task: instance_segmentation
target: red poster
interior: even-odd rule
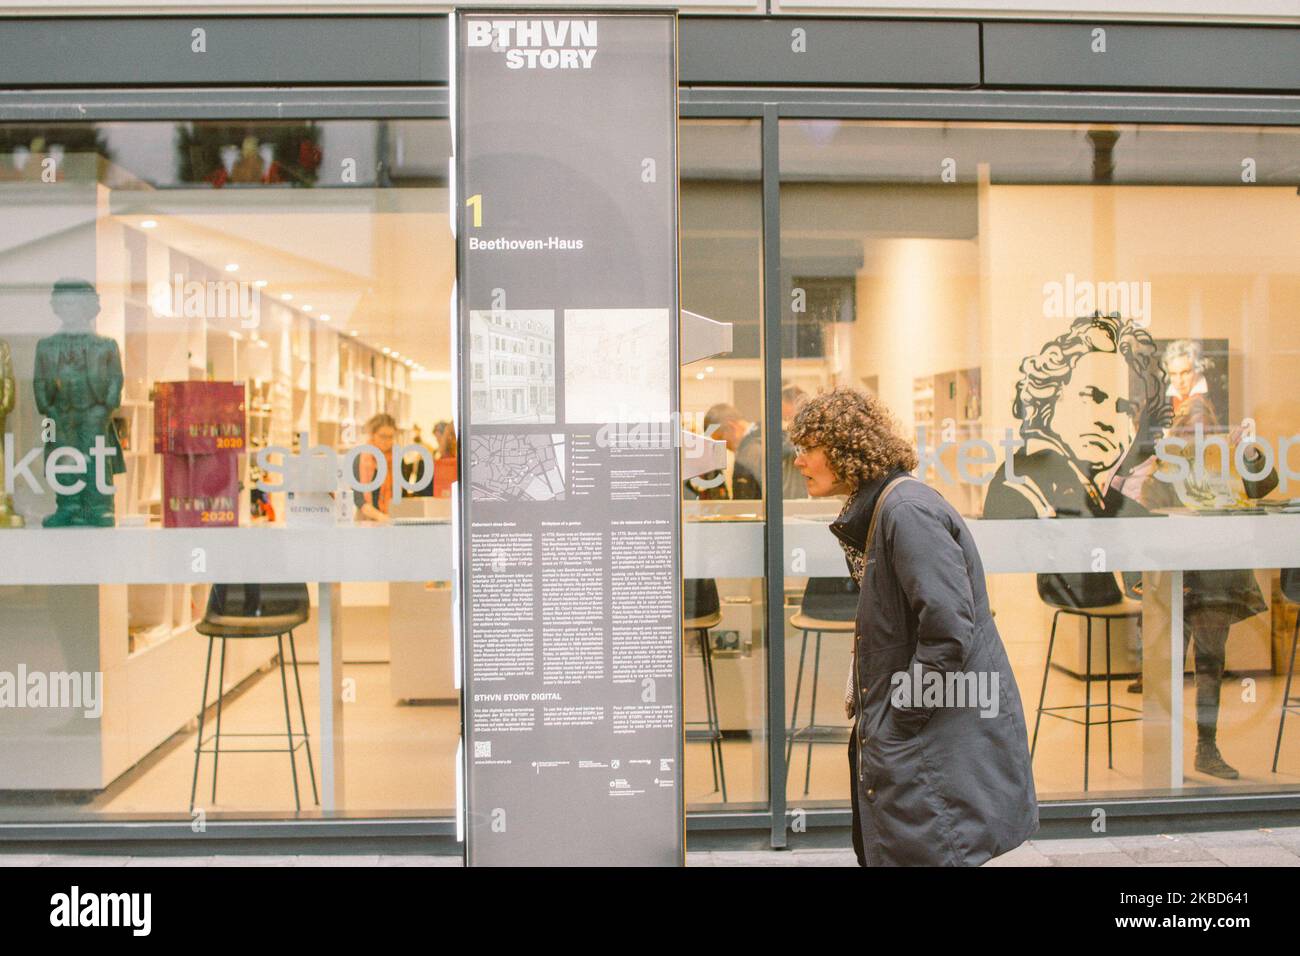
[[[241,383],[194,381],[156,383],[154,405],[154,449],[163,455],[163,518],[165,527],[237,527],[239,508],[238,455],[246,451],[245,386]]]
[[[163,507],[164,527],[194,528],[199,527],[233,527],[238,525],[238,462],[234,453],[191,455],[165,454],[163,465]]]
[[[158,383],[155,388],[155,451],[166,453],[209,454],[220,452],[244,453],[246,446],[245,386],[241,383],[194,381]]]

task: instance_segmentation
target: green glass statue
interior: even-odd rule
[[[7,433],[7,417],[15,408],[17,385],[13,371],[10,347],[6,341],[0,339],[0,443]],[[24,518],[15,512],[11,495],[5,493],[5,472],[3,456],[0,456],[0,529],[24,527]]]
[[[93,453],[98,438],[109,451],[105,476],[110,483],[111,476],[125,471],[122,449],[112,419],[120,404],[124,373],[116,340],[94,333],[94,320],[100,311],[100,300],[93,286],[84,280],[66,279],[54,283],[50,305],[63,324],[63,330],[37,342],[33,383],[38,411],[53,423],[53,435],[46,434],[46,460],[57,448],[75,448],[86,456],[85,488],[74,494],[56,493],[56,511],[43,520],[44,527],[90,526],[111,527],[115,524],[112,496],[99,490]],[[65,476],[64,484],[72,484],[74,479]]]

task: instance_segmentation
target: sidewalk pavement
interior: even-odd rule
[[[1033,840],[985,865],[1030,867],[1067,866],[1143,867],[1148,866],[1212,867],[1300,866],[1300,827],[1137,836],[1099,836],[1087,838]],[[461,866],[459,856],[403,855],[187,855],[165,856],[32,854],[0,852],[0,866],[144,867],[157,866]],[[712,850],[687,852],[687,866],[856,866],[851,848],[837,849],[815,848],[782,851],[760,850]]]

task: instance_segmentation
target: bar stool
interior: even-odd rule
[[[709,631],[721,622],[720,603],[715,580],[710,579],[689,579],[684,582],[684,609],[683,634],[694,631],[698,637],[701,651],[706,709],[705,720],[683,721],[685,740],[705,740],[709,741],[715,793],[720,791],[723,801],[727,802],[727,796],[721,731]]]
[[[795,741],[807,741],[804,795],[808,795],[810,788],[811,762],[814,743],[848,743],[851,729],[847,726],[817,724],[816,711],[823,634],[846,635],[853,640],[860,589],[851,578],[810,578],[804,592],[800,610],[791,617],[791,625],[802,632],[800,656],[785,757],[787,778]],[[809,634],[814,634],[814,666],[811,678],[811,702],[808,723],[800,728],[797,724]]]
[[[221,752],[258,753],[288,752],[289,756],[296,808],[301,809],[295,752],[299,746],[305,747],[315,804],[319,803],[293,633],[294,629],[307,621],[309,614],[309,598],[306,584],[258,584],[226,585],[212,585],[203,620],[196,625],[197,632],[208,637],[208,648],[196,746],[190,803],[190,812],[194,809],[201,753],[213,753],[212,801],[216,803],[219,756]],[[227,640],[265,638],[276,637],[284,707],[286,747],[222,748],[222,706],[226,644]],[[216,699],[216,728],[211,748],[205,748],[204,730],[213,646],[216,641],[221,641],[218,693]],[[284,655],[284,638],[287,634],[302,726],[302,733],[295,733],[292,727]],[[280,733],[226,733],[226,737],[275,737]]]
[[[1296,624],[1294,629],[1288,669],[1280,715],[1279,726],[1272,767],[1272,771],[1276,774],[1283,734],[1285,719],[1288,713],[1300,715],[1300,697],[1291,697],[1291,690],[1297,647],[1297,640],[1300,636],[1300,612],[1298,612]],[[1300,604],[1300,568],[1282,570],[1281,590],[1287,601],[1294,604]]]
[[[1111,623],[1118,620],[1141,621],[1142,603],[1123,594],[1111,574],[1097,572],[1085,574],[1039,574],[1038,591],[1045,603],[1055,608],[1031,748],[1031,764],[1033,759],[1042,716],[1046,715],[1084,726],[1085,740],[1083,774],[1083,790],[1088,790],[1090,737],[1091,726],[1106,724],[1108,740],[1108,768],[1113,768],[1113,724],[1139,721],[1140,716],[1115,718],[1113,712],[1118,710],[1140,715],[1140,709],[1112,703],[1111,647]],[[1057,626],[1061,615],[1084,617],[1086,624],[1086,641],[1085,702],[1080,704],[1044,706]],[[1094,619],[1104,621],[1106,649],[1106,703],[1091,701],[1092,666],[1092,629]],[[1092,720],[1091,713],[1093,707],[1106,707],[1105,720]],[[1080,602],[1097,600],[1114,599],[1098,606],[1079,606]],[[1059,711],[1084,710],[1082,721]],[[1110,587],[1106,588],[1100,579],[1108,579]]]

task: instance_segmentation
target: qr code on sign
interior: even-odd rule
[[[492,748],[491,741],[476,741],[474,744],[474,758],[491,758],[492,754]]]

